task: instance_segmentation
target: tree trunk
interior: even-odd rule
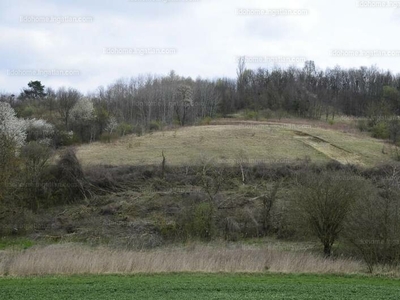
[[[329,243],[325,243],[324,246],[324,253],[325,257],[330,257],[331,255],[331,248],[332,248],[330,244]]]

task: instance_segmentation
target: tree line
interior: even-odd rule
[[[251,70],[246,65],[246,57],[239,58],[236,78],[220,78],[212,80],[179,76],[173,70],[167,76],[142,75],[126,79],[120,79],[106,87],[101,86],[94,91],[85,95],[72,87],[62,87],[55,90],[50,87],[46,87],[39,81],[31,81],[25,89],[17,96],[4,93],[0,95],[0,101],[9,103],[20,118],[42,118],[56,127],[61,145],[71,131],[77,141],[86,142],[100,139],[102,135],[136,133],[175,124],[182,126],[195,124],[202,120],[218,116],[225,117],[242,110],[250,111],[256,115],[265,112],[276,112],[275,116],[281,117],[287,114],[305,118],[333,120],[338,115],[344,115],[368,118],[369,122],[366,129],[371,128],[382,122],[392,119],[400,113],[400,75],[381,70],[374,66],[346,69],[340,67],[328,68],[324,71],[316,67],[314,61],[307,61],[303,68],[295,67]],[[389,138],[389,124],[384,128],[378,128],[378,134]]]

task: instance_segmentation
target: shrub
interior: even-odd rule
[[[55,148],[63,147],[72,145],[73,140],[72,142],[73,132],[71,131],[67,132],[69,131],[64,130],[63,125],[59,124],[55,126],[53,138],[53,143]]]
[[[49,147],[36,141],[32,141],[25,145],[21,150],[21,157],[23,161],[25,166],[23,175],[20,177],[24,179],[25,192],[23,196],[27,205],[31,210],[36,211],[39,207],[41,198],[43,198],[44,192],[43,179],[43,175],[45,171],[47,166],[47,161],[51,158],[52,153]]]
[[[288,117],[288,113],[283,109],[279,109],[276,111],[276,115],[280,121],[283,118]]]
[[[213,215],[214,215],[213,208],[208,202],[204,202],[198,203],[201,199],[197,199],[186,204],[185,206],[178,215],[176,219],[177,222],[176,227],[177,236],[181,237],[183,239],[196,238],[204,240],[210,240],[214,237],[215,233],[215,225]]]
[[[357,123],[357,128],[362,132],[369,131],[369,128],[367,120],[358,120]]]
[[[40,119],[31,119],[26,121],[27,141],[40,141],[40,142],[49,144],[53,137],[55,132],[54,126],[52,124],[48,123],[44,120]]]
[[[247,110],[244,115],[245,119],[250,120],[258,120],[259,118],[259,112],[255,111],[251,111]]]
[[[394,160],[399,162],[400,160],[400,150],[398,146],[393,146],[391,147],[390,148],[390,152],[389,152],[392,159],[394,159]]]
[[[120,136],[124,136],[133,132],[133,126],[131,124],[123,122],[118,125],[116,130],[119,135]]]
[[[167,240],[174,240],[177,238],[178,234],[178,230],[176,222],[172,221],[169,221],[164,217],[160,214],[155,217],[156,221],[156,226],[160,233],[163,238]]]
[[[143,130],[142,126],[138,125],[134,127],[133,126],[132,133],[133,133],[139,137],[143,135]]]
[[[82,143],[83,142],[81,136],[75,133],[72,133],[71,138],[71,145],[78,144],[78,145]]]
[[[224,218],[224,239],[228,241],[236,241],[239,239],[240,235],[240,225],[235,218],[231,217],[228,217]]]
[[[160,122],[155,121],[151,121],[149,125],[149,130],[152,131],[156,131],[160,130],[161,126]]]
[[[67,203],[68,204],[76,202],[86,197],[88,192],[89,191],[85,188],[86,184],[86,180],[80,163],[76,156],[75,152],[71,147],[62,154],[60,159],[57,164],[53,170],[53,177],[55,178],[54,187],[53,193],[57,200],[61,202],[60,204]]]
[[[51,149],[46,146],[38,142],[34,141],[27,143],[21,150],[21,157],[25,162],[26,169],[27,168],[36,170],[44,165],[48,160],[51,156]]]
[[[397,119],[393,120],[391,120],[388,125],[390,137],[391,141],[395,144],[396,144],[399,142],[400,138],[400,121]]]
[[[379,123],[372,127],[372,136],[375,138],[383,139],[387,139],[390,137],[390,133],[387,124],[383,122],[379,122]]]
[[[0,236],[4,236],[11,235],[15,236],[22,235],[26,235],[30,230],[33,226],[34,222],[34,217],[33,213],[29,210],[18,206],[18,203],[12,202],[6,204],[8,206],[0,205]]]
[[[119,134],[115,133],[104,132],[100,137],[100,142],[105,143],[110,143],[116,141],[118,139],[118,135]]]
[[[35,112],[35,109],[31,106],[27,106],[23,107],[19,112],[18,115],[22,118],[28,118],[32,116]]]
[[[213,214],[212,210],[214,209],[210,203],[199,203],[195,208],[193,221],[192,226],[192,231],[193,235],[202,239],[207,240],[211,240],[214,235],[214,224],[212,218]]]
[[[210,124],[212,120],[212,118],[208,116],[204,118],[203,118],[200,123],[200,125],[210,125]]]
[[[260,111],[260,112],[256,118],[257,120],[258,118],[259,117],[263,117],[261,118],[269,119],[273,117],[274,113],[273,111],[269,109],[267,109]],[[280,111],[281,114],[282,112],[280,119],[283,115],[282,111]]]
[[[341,164],[341,163],[336,160],[330,160],[326,165],[326,169],[329,171],[338,171],[343,169],[344,167],[345,166]]]

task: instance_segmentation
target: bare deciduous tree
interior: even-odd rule
[[[354,203],[360,196],[360,185],[361,179],[345,172],[338,172],[334,173],[306,174],[299,179],[295,197],[295,206],[300,221],[304,221],[306,226],[310,229],[311,233],[319,239],[323,245],[325,255],[328,257],[332,254],[332,247],[334,243],[343,229],[346,218],[350,212],[351,208]]]
[[[177,90],[177,96],[175,106],[175,110],[177,119],[181,126],[185,126],[187,119],[189,110],[193,105],[193,92],[192,88],[188,85],[180,85]]]
[[[58,89],[57,93],[56,93],[58,109],[59,112],[64,121],[66,129],[68,130],[70,115],[73,108],[78,101],[81,97],[81,95],[79,91],[75,89],[71,88],[67,89],[63,87],[59,89]]]

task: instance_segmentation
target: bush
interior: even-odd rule
[[[104,132],[100,137],[100,142],[105,143],[110,143],[116,141],[118,138],[118,134],[116,133],[112,133]]]
[[[182,210],[177,219],[177,230],[184,239],[193,238],[197,238],[208,241],[212,239],[215,233],[215,226],[213,217],[213,207],[209,203],[205,202],[199,203],[193,202]]]
[[[26,106],[24,107],[20,110],[18,114],[19,116],[20,117],[24,118],[28,118],[32,116],[35,112],[35,109],[31,106]]]
[[[255,111],[251,111],[247,110],[244,115],[244,118],[247,120],[258,120],[259,118],[259,112]]]
[[[212,120],[212,118],[208,116],[204,118],[203,118],[200,123],[200,125],[210,125],[210,124]]]
[[[60,128],[56,128],[54,134],[53,139],[54,147],[57,148],[61,147],[70,146],[73,144],[73,132],[68,132]]]
[[[82,144],[83,141],[82,140],[81,136],[77,134],[74,132],[71,137],[71,145],[77,145]]]
[[[34,141],[25,145],[21,150],[21,157],[23,161],[25,166],[23,175],[20,177],[24,179],[24,193],[23,197],[28,207],[34,211],[35,211],[39,208],[40,202],[44,198],[44,187],[43,176],[46,170],[47,166],[47,161],[51,158],[52,153],[49,147],[38,142]]]
[[[257,118],[258,120],[258,117],[263,117],[261,118],[269,119],[273,117],[274,113],[273,111],[269,109],[264,109],[266,110],[262,110],[258,115]],[[282,116],[283,116],[283,111],[282,110],[278,112],[282,114],[282,115],[280,115],[281,117],[279,118],[280,120]]]
[[[18,206],[18,203],[13,202],[6,205],[0,205],[0,236],[10,236],[8,235],[18,236],[25,235],[31,231],[34,227],[34,217],[33,213],[29,210]],[[1,242],[0,247],[1,249]]]
[[[357,123],[357,128],[362,132],[369,131],[370,128],[369,128],[367,120],[358,120]]]
[[[53,187],[52,195],[60,202],[57,204],[70,204],[78,201],[86,197],[88,192],[86,188],[86,180],[80,163],[76,156],[75,152],[71,147],[62,154],[60,159],[57,164],[52,171],[55,183],[50,185]]]
[[[228,241],[236,241],[239,239],[240,235],[240,225],[234,217],[226,217],[225,219],[224,217],[224,222],[223,226],[224,230],[224,239]]]
[[[192,226],[192,231],[193,235],[202,239],[207,240],[211,240],[214,235],[214,226],[212,217],[213,215],[212,211],[213,207],[209,203],[202,203],[197,205],[194,212],[194,216]]]
[[[52,124],[48,123],[44,120],[40,119],[31,119],[25,121],[26,125],[27,137],[27,141],[40,141],[44,143],[50,144],[53,138],[55,131],[54,127]]]
[[[339,162],[336,160],[333,160],[329,161],[326,165],[326,169],[329,171],[339,171],[344,169],[344,165],[343,165]]]
[[[382,122],[379,123],[372,127],[372,136],[375,138],[383,139],[387,139],[391,136],[390,135],[389,129],[386,123]]]
[[[117,128],[117,132],[119,135],[120,136],[124,136],[133,132],[133,126],[130,124],[123,122],[124,123],[120,123]]]
[[[152,131],[159,131],[161,127],[161,123],[157,121],[151,121],[149,125],[149,130]]]
[[[27,143],[21,150],[21,157],[25,162],[26,168],[31,168],[35,170],[44,165],[48,160],[51,156],[51,152],[50,148],[38,142],[34,141]]]
[[[400,151],[399,147],[395,145],[395,146],[390,147],[390,157],[396,161],[400,162]]]
[[[132,133],[133,133],[139,137],[143,135],[143,130],[142,126],[138,125],[134,127],[133,126]]]
[[[169,221],[164,217],[160,214],[155,217],[156,225],[157,228],[163,238],[167,240],[175,240],[178,236],[178,230],[176,222],[172,221]]]
[[[400,138],[400,121],[396,119],[397,120],[391,120],[388,125],[389,129],[390,138],[393,143],[396,144],[399,142]]]

